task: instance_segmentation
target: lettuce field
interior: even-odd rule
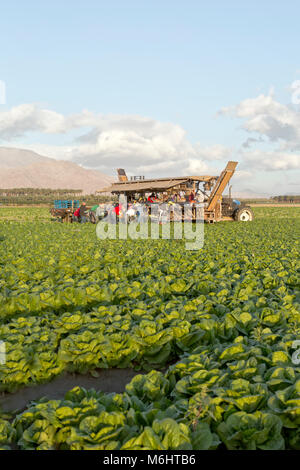
[[[187,251],[183,240],[98,240],[92,224],[62,224],[51,222],[48,210],[41,208],[0,208],[0,340],[5,346],[5,359],[0,362],[0,408],[3,397],[49,382],[67,372],[97,377],[103,369],[130,368],[137,372],[122,393],[75,387],[56,400],[45,397],[28,403],[26,409],[0,410],[0,449],[123,449],[171,450],[188,449],[250,449],[300,449],[300,350],[300,289],[300,208],[277,207],[255,208],[255,219],[252,223],[226,222],[205,226],[205,247],[198,251]]]

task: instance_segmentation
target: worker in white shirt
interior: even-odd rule
[[[134,220],[136,216],[136,212],[131,203],[128,207],[128,209],[126,213],[128,220],[128,222],[130,222]]]

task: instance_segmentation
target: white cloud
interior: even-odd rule
[[[295,170],[300,169],[300,154],[291,153],[282,151],[272,151],[252,150],[254,151],[243,152],[242,155],[245,166],[258,170],[272,171],[281,170]]]
[[[0,113],[0,138],[8,140],[22,136],[28,132],[33,131],[43,132],[47,134],[62,133],[68,131],[68,126],[66,118],[61,114],[45,109],[39,109],[35,104],[22,104],[9,110]]]
[[[201,175],[210,174],[214,175],[219,173],[219,171],[212,171],[208,165],[208,164],[198,159],[194,158],[190,158],[189,160],[188,158],[187,174]]]
[[[234,152],[234,148],[228,148],[222,145],[218,144],[213,145],[208,147],[204,147],[199,144],[196,144],[195,146],[197,153],[202,159],[206,161],[210,161],[227,160],[231,158],[231,154]]]
[[[31,132],[37,132],[47,134],[64,134],[76,129],[84,133],[74,142],[67,146],[35,145],[25,146],[44,155],[60,159],[70,160],[89,168],[97,168],[110,174],[116,167],[125,167],[129,174],[144,173],[158,175],[162,172],[175,174],[208,172],[209,168],[207,162],[222,160],[227,160],[230,156],[231,150],[221,145],[203,146],[198,143],[194,145],[187,139],[185,130],[177,124],[167,123],[136,115],[110,115],[96,114],[85,110],[78,114],[67,116],[45,109],[40,109],[36,104],[24,104],[5,112],[0,113],[0,139],[5,140],[20,138]]]
[[[267,170],[291,170],[300,169],[300,112],[295,106],[282,104],[275,99],[273,89],[269,95],[259,95],[258,97],[244,100],[236,106],[222,108],[219,114],[224,115],[228,115],[243,120],[243,129],[250,134],[254,134],[256,137],[249,137],[242,145],[243,149],[248,149],[260,143],[278,145],[276,149],[264,151],[258,149],[246,152],[242,151],[240,154],[243,160],[243,165],[248,168],[257,168]],[[290,91],[295,91],[295,86],[291,86]]]
[[[253,172],[245,170],[236,170],[233,177],[234,179],[234,181],[240,181],[247,180],[253,177]]]
[[[286,144],[290,143],[293,148],[300,145],[300,113],[291,106],[282,104],[276,101],[272,95],[259,95],[258,97],[250,99],[246,99],[236,106],[224,108],[219,113],[225,114],[239,118],[244,119],[243,128],[250,133],[254,132],[258,133],[261,137],[265,137],[274,142],[284,141]]]

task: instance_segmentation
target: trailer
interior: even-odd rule
[[[128,201],[141,201],[149,207],[149,215],[151,215],[151,209],[155,204],[159,204],[170,201],[175,201],[177,205],[183,207],[190,203],[191,208],[192,218],[195,219],[197,200],[191,199],[191,196],[196,194],[202,196],[202,201],[204,208],[204,222],[211,223],[222,221],[252,221],[254,217],[251,207],[233,199],[229,190],[229,196],[223,196],[223,193],[234,173],[238,162],[233,161],[229,161],[224,169],[219,176],[212,176],[208,175],[200,176],[190,176],[147,179],[143,177],[134,177],[129,181],[124,169],[117,169],[118,177],[118,182],[114,183],[109,187],[102,189],[97,193],[109,193],[120,196],[126,196]],[[150,194],[155,194],[154,200],[149,203],[146,197]]]
[[[54,219],[60,222],[67,223],[72,223],[74,219],[74,213],[77,208],[79,208],[80,204],[79,205],[79,200],[55,200],[54,202],[54,206],[50,211],[51,214]]]

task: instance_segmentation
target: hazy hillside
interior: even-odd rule
[[[115,179],[96,170],[87,170],[76,164],[71,162],[57,160],[42,156],[32,151],[13,148],[0,147],[0,189],[21,187],[61,189],[81,189],[86,193],[92,193],[108,185]]]
[[[32,151],[23,149],[14,148],[0,147],[0,168],[14,168],[28,165],[39,162],[48,161],[53,161],[53,159],[46,157],[44,157]]]

